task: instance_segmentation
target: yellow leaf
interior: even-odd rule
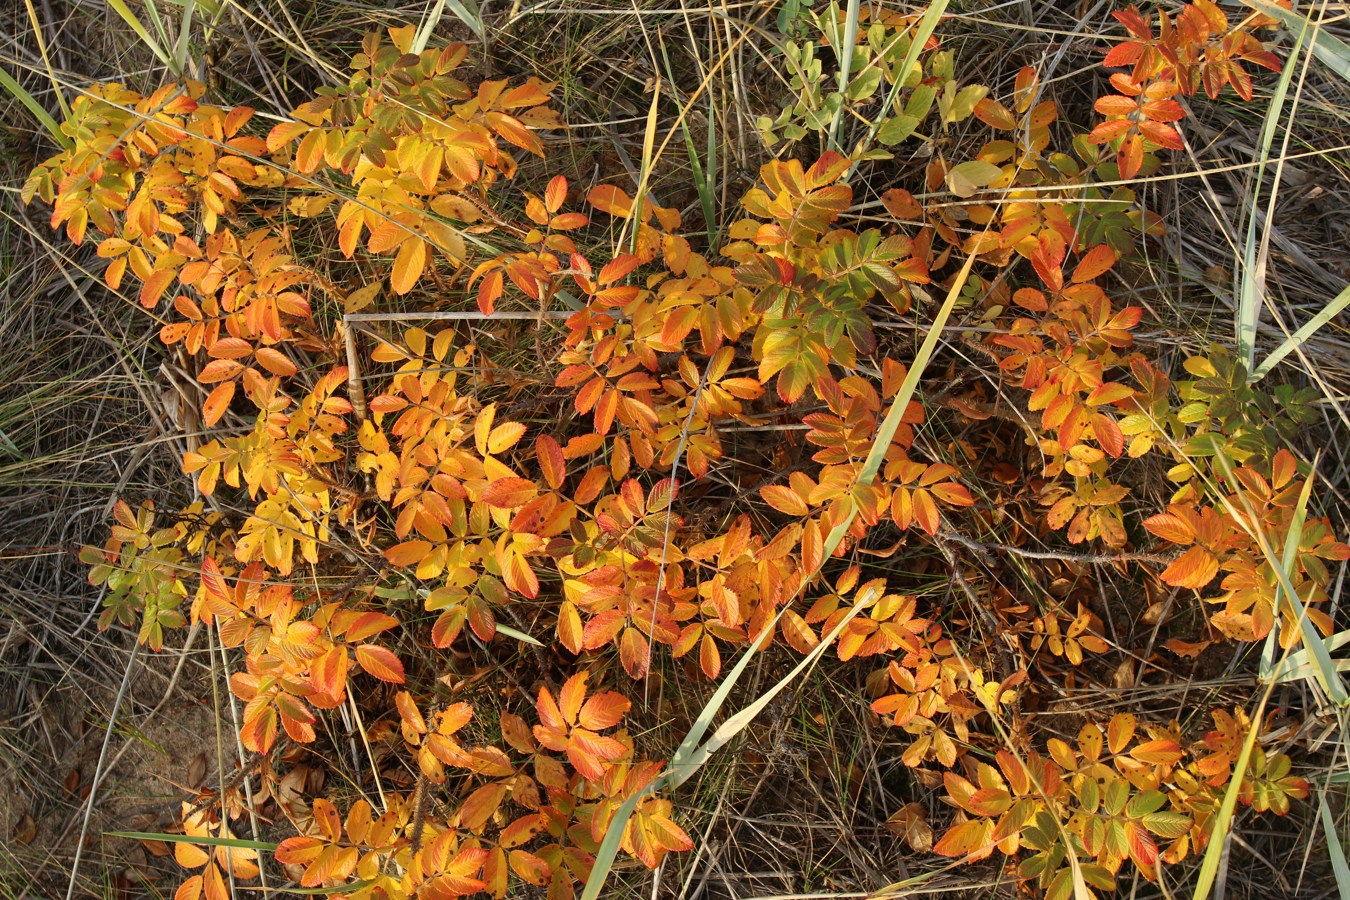
[[[426,264],[426,243],[420,237],[410,237],[403,242],[395,260],[390,280],[391,288],[399,295],[408,293],[420,277]]]
[[[356,313],[373,303],[377,296],[382,285],[379,280],[355,290],[348,294],[344,302],[344,312],[349,313]]]
[[[495,455],[503,452],[515,444],[526,431],[526,427],[523,423],[507,422],[493,428],[487,440],[487,448],[489,453]]]

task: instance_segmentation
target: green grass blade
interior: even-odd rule
[[[61,131],[59,124],[55,119],[4,67],[0,65],[0,85],[27,109],[63,148],[70,149],[73,145],[72,139]]]
[[[1290,654],[1286,663],[1275,680],[1281,682],[1291,682],[1311,677],[1313,666],[1308,649],[1301,649]],[[1350,642],[1350,630],[1342,630],[1326,639],[1323,643],[1329,653],[1340,650]],[[1335,660],[1338,671],[1345,671],[1350,668],[1350,660]]]
[[[687,118],[681,118],[680,125],[686,148],[692,175],[702,210],[710,243],[716,232],[715,198],[712,186],[703,168]],[[664,41],[661,41],[660,48],[667,77],[671,84],[677,84],[670,62]],[[712,98],[709,94],[709,154],[712,154],[713,118]]]
[[[1322,310],[1290,336],[1277,348],[1273,351],[1253,370],[1250,379],[1252,383],[1258,381],[1266,375],[1287,356],[1303,345],[1319,330],[1350,305],[1350,287],[1347,287]]]
[[[1291,606],[1299,624],[1304,647],[1309,651],[1317,680],[1333,702],[1342,707],[1350,704],[1350,698],[1325,643],[1312,624],[1292,582],[1292,574],[1295,567],[1298,547],[1305,523],[1314,477],[1310,474],[1304,483],[1286,539],[1283,564],[1277,571],[1277,610],[1280,599],[1287,601]]]
[[[636,252],[640,225],[643,220],[642,212],[648,200],[649,182],[655,159],[655,141],[658,124],[658,113],[662,82],[659,77],[654,80],[654,86],[645,125],[642,157],[639,163],[639,170],[632,214],[624,224],[625,229],[631,226],[632,232],[626,236],[629,244],[629,252]],[[681,124],[685,121],[682,115],[680,119]],[[666,146],[663,141],[662,150]]]
[[[1295,510],[1294,519],[1286,535],[1280,565],[1287,579],[1292,581],[1296,573],[1298,552],[1306,519],[1306,503],[1310,495],[1311,477],[1305,484],[1300,504]],[[1279,627],[1273,627],[1267,636],[1260,661],[1259,676],[1262,681],[1267,681],[1274,677],[1276,666],[1275,659],[1278,643]],[[1280,614],[1280,607],[1283,595],[1287,593],[1281,583],[1277,583],[1272,606],[1272,615],[1278,621]],[[1298,598],[1295,594],[1291,606],[1297,603]],[[1321,643],[1320,638],[1316,638],[1317,642]]]
[[[838,79],[838,91],[841,98],[841,103],[832,116],[828,138],[830,145],[847,157],[848,152],[839,146],[838,135],[848,92],[853,58],[856,45],[860,10],[860,0],[848,0],[842,39],[842,47],[835,47],[839,54],[840,68]],[[834,9],[832,4],[831,15]]]
[[[174,48],[173,56],[175,67],[174,72],[180,75],[187,71],[187,64],[190,47],[189,42],[193,17],[197,6],[196,0],[186,0],[183,10],[176,42]]]
[[[880,591],[860,596],[840,622],[791,670],[772,687],[753,702],[724,721],[704,743],[693,750],[687,760],[676,761],[672,758],[670,788],[678,787],[704,765],[713,754],[747,727],[772,700],[809,668],[814,666],[851,620],[881,597]]]
[[[446,0],[446,4],[454,14],[478,36],[480,40],[486,40],[486,26],[476,0]]]
[[[325,896],[355,893],[371,885],[375,884],[378,879],[371,879],[355,882],[350,884],[331,887],[318,887],[308,888],[288,887],[272,889],[268,892],[283,893],[288,896]]]
[[[1341,838],[1336,828],[1335,822],[1327,801],[1325,788],[1319,792],[1319,819],[1326,842],[1339,897],[1343,900],[1350,900],[1350,865],[1347,861]]]
[[[1255,365],[1255,341],[1264,293],[1264,272],[1269,236],[1268,229],[1258,240],[1256,211],[1272,144],[1279,126],[1285,100],[1303,46],[1309,23],[1305,20],[1292,48],[1268,106],[1258,142],[1259,153],[1251,195],[1242,262],[1238,277],[1236,327],[1237,352],[1250,373]],[[1272,202],[1277,188],[1277,183],[1272,189]]]
[[[715,245],[718,232],[716,221],[716,181],[718,173],[716,117],[716,110],[711,92],[708,94],[707,161],[705,172],[706,182],[708,186],[708,202],[709,206],[705,206],[705,220],[710,218],[708,240],[710,245]]]
[[[412,53],[419,54],[424,51],[436,26],[439,22],[444,12],[445,0],[436,0],[435,4],[427,12],[415,35],[411,48]]]
[[[47,43],[32,0],[25,0],[26,10],[47,76],[64,119],[69,119],[71,115],[70,107],[65,98],[62,84],[56,76],[47,47]]]
[[[182,843],[206,846],[221,846],[230,848],[258,850],[271,852],[276,850],[279,845],[276,843],[238,838],[225,838],[213,836],[193,836],[182,834],[131,832],[106,832],[107,836],[136,840],[153,840],[171,843]]]
[[[545,647],[543,643],[531,635],[517,629],[497,623],[495,627],[497,632],[521,642],[540,647]]]
[[[485,40],[486,30],[482,16],[475,0],[436,0],[435,5],[429,9],[418,29],[411,49],[413,53],[420,53],[425,50],[436,27],[439,23],[447,6],[480,40]]]
[[[168,50],[176,43],[169,34],[163,20],[160,15],[155,0],[143,0],[144,6],[152,27],[157,34],[160,46]],[[170,53],[170,68],[175,76],[181,75],[181,71],[172,71],[172,53]]]
[[[160,62],[171,70],[174,66],[174,61],[165,51],[124,0],[107,0],[108,4],[126,23],[152,52]]]

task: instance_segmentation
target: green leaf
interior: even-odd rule
[[[944,124],[950,124],[964,120],[972,115],[976,106],[988,93],[988,86],[976,84],[968,86],[959,90],[947,106],[943,118]]]
[[[933,0],[914,28],[909,47],[901,64],[895,71],[891,90],[882,109],[892,109],[901,90],[915,72],[919,56],[947,9],[950,0]],[[876,135],[880,124],[874,122],[864,143],[870,142]],[[905,113],[910,114],[908,108]]]
[[[913,134],[921,122],[918,118],[904,114],[898,114],[883,119],[875,137],[883,146],[893,146],[900,143]]]
[[[1141,822],[1148,831],[1165,839],[1172,840],[1182,837],[1190,828],[1193,822],[1190,818],[1180,813],[1164,811],[1147,814],[1141,818]]]
[[[107,836],[136,840],[152,840],[173,843],[181,843],[205,846],[219,846],[267,851],[275,851],[279,845],[275,843],[237,838],[224,838],[213,836],[195,836],[179,834],[132,832],[107,832]]]
[[[982,160],[972,160],[960,164],[949,170],[946,176],[946,181],[949,188],[955,195],[964,199],[973,196],[977,191],[986,187],[1003,174],[1001,168]]]

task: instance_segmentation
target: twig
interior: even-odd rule
[[[105,771],[104,765],[119,709],[126,693],[139,651],[141,645],[137,642],[132,645],[131,653],[110,714],[86,804],[85,811],[79,837],[76,846],[66,898],[70,900],[74,897],[76,882],[97,792]]]
[[[960,545],[979,554],[987,560],[993,553],[1003,553],[1024,558],[1042,560],[1054,560],[1091,565],[1108,565],[1120,562],[1149,562],[1161,565],[1169,565],[1176,557],[1161,554],[1132,552],[1111,554],[1084,554],[1061,551],[1035,551],[1000,543],[978,542],[954,532],[943,531],[936,535],[939,542],[947,542]]]

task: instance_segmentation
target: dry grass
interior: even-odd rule
[[[180,503],[190,489],[178,473],[182,435],[173,420],[165,361],[147,315],[91,278],[94,253],[52,239],[39,212],[19,206],[15,184],[51,149],[22,105],[0,97],[0,509],[6,526],[0,539],[0,898],[64,895],[89,789],[109,730],[107,777],[94,795],[95,812],[73,895],[96,897],[165,896],[176,866],[129,842],[100,838],[104,830],[168,828],[198,756],[216,771],[217,730],[231,715],[213,699],[209,660],[198,646],[175,681],[177,654],[132,660],[133,634],[92,627],[100,599],[73,553],[81,543],[100,541],[113,497]],[[777,701],[732,749],[685,787],[681,800],[700,851],[666,863],[656,886],[633,869],[616,873],[612,895],[710,898],[856,896],[941,868],[947,861],[912,849],[886,829],[886,818],[906,803],[919,803],[938,832],[949,817],[937,784],[899,764],[896,741],[872,727],[854,670],[824,665]],[[611,181],[631,191],[639,176],[649,84],[671,67],[660,118],[662,138],[700,85],[707,85],[685,119],[696,142],[714,125],[717,170],[706,174],[725,218],[766,157],[753,121],[782,104],[787,89],[774,53],[774,12],[756,3],[564,2],[488,5],[484,75],[542,73],[559,80],[560,111],[576,128],[550,139],[548,170],[587,182]],[[1199,103],[1188,131],[1192,151],[1146,185],[1146,201],[1170,226],[1134,274],[1134,291],[1159,324],[1141,335],[1169,363],[1182,351],[1232,339],[1231,272],[1239,251],[1263,104]],[[1282,322],[1263,318],[1258,359],[1347,285],[1350,239],[1350,84],[1314,64],[1303,78],[1271,233],[1269,288]],[[220,99],[283,112],[326,81],[370,28],[417,21],[423,6],[337,3],[229,4],[209,41],[193,45],[193,58]],[[979,80],[1004,87],[1022,64],[1042,66],[1050,94],[1071,117],[1085,113],[1099,87],[1100,31],[1108,27],[1110,3],[959,3],[943,32]],[[1243,703],[1254,693],[1252,652],[1245,646],[1206,652],[1184,682],[1150,670],[1120,688],[1109,671],[1084,671],[1073,697],[1046,697],[1037,716],[1071,735],[1086,712],[1126,705],[1186,720],[1215,705]],[[1324,897],[1335,891],[1311,802],[1287,818],[1239,828],[1222,873],[1226,898]],[[55,70],[68,94],[97,79],[155,85],[165,73],[122,21],[102,6],[41,1],[34,5]],[[1325,424],[1303,436],[1303,454],[1324,450],[1325,511],[1346,531],[1350,339],[1343,318],[1324,330],[1272,378],[1319,386]],[[49,111],[57,109],[26,11],[16,3],[0,18],[0,60]],[[673,746],[712,690],[675,662],[668,665],[661,700],[647,705],[654,736]],[[662,204],[684,209],[686,223],[703,220],[692,168],[679,137],[655,165],[650,185]],[[909,896],[1012,897],[1013,886],[991,865],[937,873]],[[918,171],[922,159],[874,164],[859,180],[862,203]],[[772,653],[760,661],[735,706],[742,706],[781,676],[789,657]],[[1274,703],[1290,717],[1311,719],[1303,741],[1320,736],[1304,687],[1277,690]],[[447,15],[437,35],[475,41],[470,31]],[[1161,897],[1160,887],[1124,884],[1122,896]],[[991,643],[979,621],[951,623]],[[115,693],[129,670],[128,689],[114,719]],[[963,366],[958,349],[943,352],[942,366]],[[977,574],[992,581],[1017,575],[995,568]]]

